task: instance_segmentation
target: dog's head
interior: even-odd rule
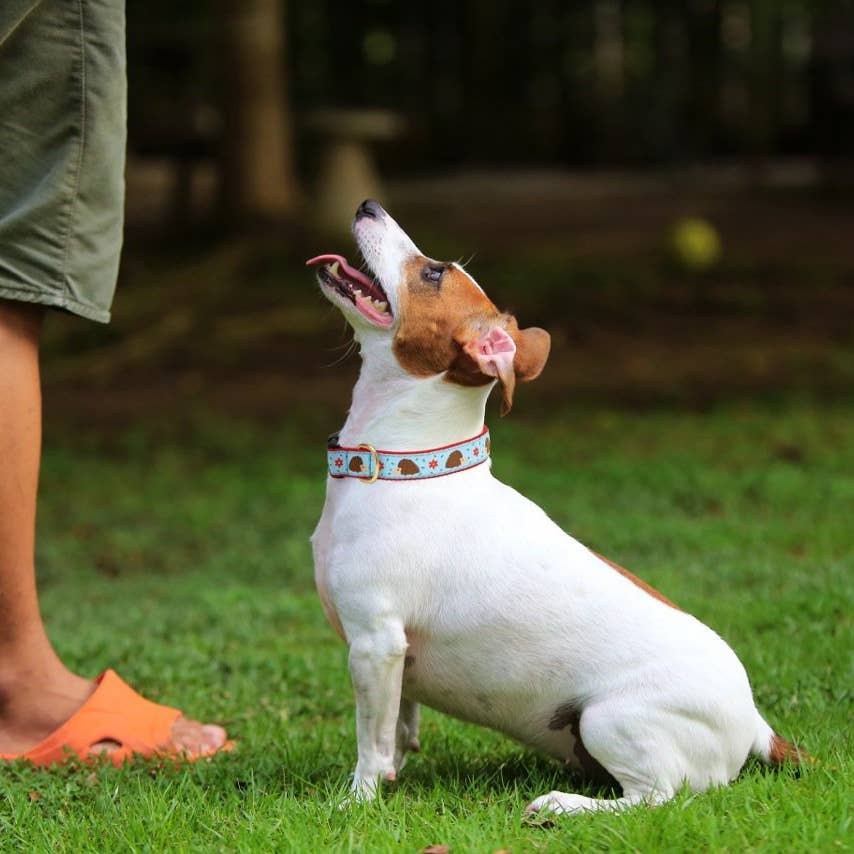
[[[503,388],[502,415],[511,409],[516,381],[534,380],[544,368],[550,346],[550,335],[540,328],[520,329],[514,316],[500,312],[470,275],[457,264],[436,261],[425,256],[380,204],[367,200],[358,208],[353,225],[354,237],[372,276],[359,272],[338,255],[320,255],[306,263],[320,265],[317,278],[325,295],[340,308],[357,333],[369,329],[388,336],[390,347],[402,368],[417,378],[444,374],[447,381],[470,386],[482,386],[498,380]]]

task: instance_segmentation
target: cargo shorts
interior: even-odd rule
[[[126,69],[124,0],[1,0],[0,5],[0,297],[58,308],[100,322],[109,322],[122,242],[126,129]]]

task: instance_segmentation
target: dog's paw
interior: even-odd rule
[[[341,800],[338,804],[338,809],[341,811],[346,811],[366,802],[368,800],[359,797],[352,793],[350,793]]]
[[[370,795],[366,795],[358,792],[352,792],[347,795],[339,802],[338,807],[339,811],[346,811],[372,802],[376,800],[378,796],[377,791]]]
[[[348,809],[359,804],[363,804],[375,800],[378,796],[379,792],[379,788],[375,781],[366,780],[354,781],[354,782],[348,795],[343,799],[339,805],[339,809],[344,810]]]
[[[525,809],[526,815],[548,816],[550,815],[579,813],[590,809],[590,798],[580,795],[553,791],[532,801]]]
[[[420,742],[416,732],[414,735],[407,726],[399,723],[393,763],[394,769],[398,772],[405,766],[407,759],[407,754],[420,752]]]
[[[406,764],[408,753],[415,753],[420,752],[420,743],[417,737],[413,737],[406,742],[397,745],[395,752],[393,766],[398,773]]]
[[[352,782],[350,792],[339,805],[339,809],[346,809],[356,804],[368,802],[376,799],[380,792],[380,781],[386,781],[393,782],[398,777],[394,768],[387,768],[386,770],[370,776],[355,775]]]

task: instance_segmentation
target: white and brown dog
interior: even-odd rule
[[[461,266],[428,259],[378,203],[366,200],[357,211],[352,231],[372,276],[357,271],[337,254],[315,257],[321,289],[352,325],[363,362],[345,426],[330,442],[327,499],[313,540],[316,582],[327,618],[349,646],[349,665],[356,696],[358,755],[351,796],[359,800],[375,796],[379,781],[395,779],[407,751],[418,749],[419,703],[494,728],[588,773],[606,772],[623,787],[620,799],[600,799],[554,791],[533,800],[528,810],[566,813],[662,803],[684,785],[697,792],[733,780],[751,753],[773,763],[799,759],[798,750],[775,734],[757,711],[745,670],[731,648],[712,630],[562,531],[540,508],[491,475],[485,403],[496,380],[502,387],[504,412],[511,407],[515,382],[535,379],[547,360],[550,338],[541,328],[519,329],[514,317],[500,312]]]

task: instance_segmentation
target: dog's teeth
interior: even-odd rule
[[[340,265],[338,261],[335,261],[329,266],[329,270],[332,275],[338,277],[339,273],[339,269]]]
[[[386,302],[375,301],[374,304],[375,308],[382,313],[385,313],[388,307],[388,303]]]
[[[360,297],[364,296],[359,288],[354,288],[353,291],[355,295]]]

